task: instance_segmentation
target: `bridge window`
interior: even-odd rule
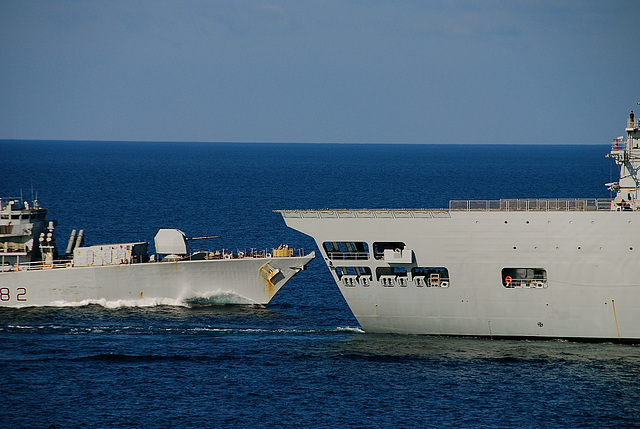
[[[334,260],[367,260],[369,257],[368,245],[364,242],[335,242],[324,242],[323,247],[329,259]]]
[[[547,288],[547,273],[545,269],[541,268],[503,268],[501,273],[502,277],[502,285],[506,288]]]

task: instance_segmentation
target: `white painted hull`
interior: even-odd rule
[[[31,306],[52,306],[125,301],[132,305],[143,304],[182,304],[189,301],[240,304],[267,304],[286,282],[304,267],[316,255],[312,253],[306,256],[294,257],[226,259],[194,261],[158,262],[104,266],[60,268],[0,273],[0,306],[22,307]],[[271,270],[272,278],[265,272],[265,268]]]
[[[542,211],[538,212],[476,211],[438,211],[439,217],[418,218],[399,214],[391,217],[365,215],[368,211],[334,211],[281,212],[288,226],[313,237],[345,299],[364,330],[368,332],[504,337],[568,338],[640,341],[640,213],[636,211]],[[322,243],[333,241],[366,242],[370,250],[374,242],[404,242],[413,252],[412,263],[402,265],[409,269],[413,266],[447,267],[450,279],[449,287],[417,287],[410,275],[407,286],[384,287],[375,275],[377,267],[389,267],[390,263],[371,257],[361,261],[330,260]],[[538,267],[546,269],[547,281],[544,288],[506,288],[501,273],[504,267]],[[369,266],[374,274],[370,285],[345,286],[336,273],[335,266]]]

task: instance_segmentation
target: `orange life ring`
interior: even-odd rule
[[[505,280],[506,284],[511,284],[512,280],[512,277],[510,276],[506,276]]]

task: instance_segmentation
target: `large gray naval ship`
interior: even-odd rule
[[[72,231],[64,256],[58,254],[54,238],[54,221],[46,221],[46,210],[35,201],[30,204],[20,198],[2,198],[0,202],[0,306],[18,307],[79,305],[95,303],[105,305],[182,305],[186,303],[249,304],[267,304],[280,289],[315,257],[315,252],[294,255],[294,249],[285,244],[268,251],[239,251],[189,252],[188,244],[191,240],[215,237],[188,238],[182,231],[175,229],[160,229],[154,239],[156,253],[148,256],[148,242],[135,242],[84,246],[84,231]]]
[[[450,201],[449,207],[441,209],[345,210],[280,210],[287,225],[314,238],[332,276],[363,329],[368,332],[522,338],[558,338],[591,340],[640,341],[640,198],[638,172],[640,165],[640,123],[631,113],[626,125],[626,137],[615,138],[608,156],[621,168],[618,182],[606,184],[616,197],[611,199],[518,199],[483,201]]]

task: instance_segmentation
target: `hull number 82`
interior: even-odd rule
[[[18,287],[13,290],[7,287],[0,287],[0,301],[6,302],[12,300],[12,298],[20,302],[27,302],[26,294],[27,296],[27,289],[23,287]]]

